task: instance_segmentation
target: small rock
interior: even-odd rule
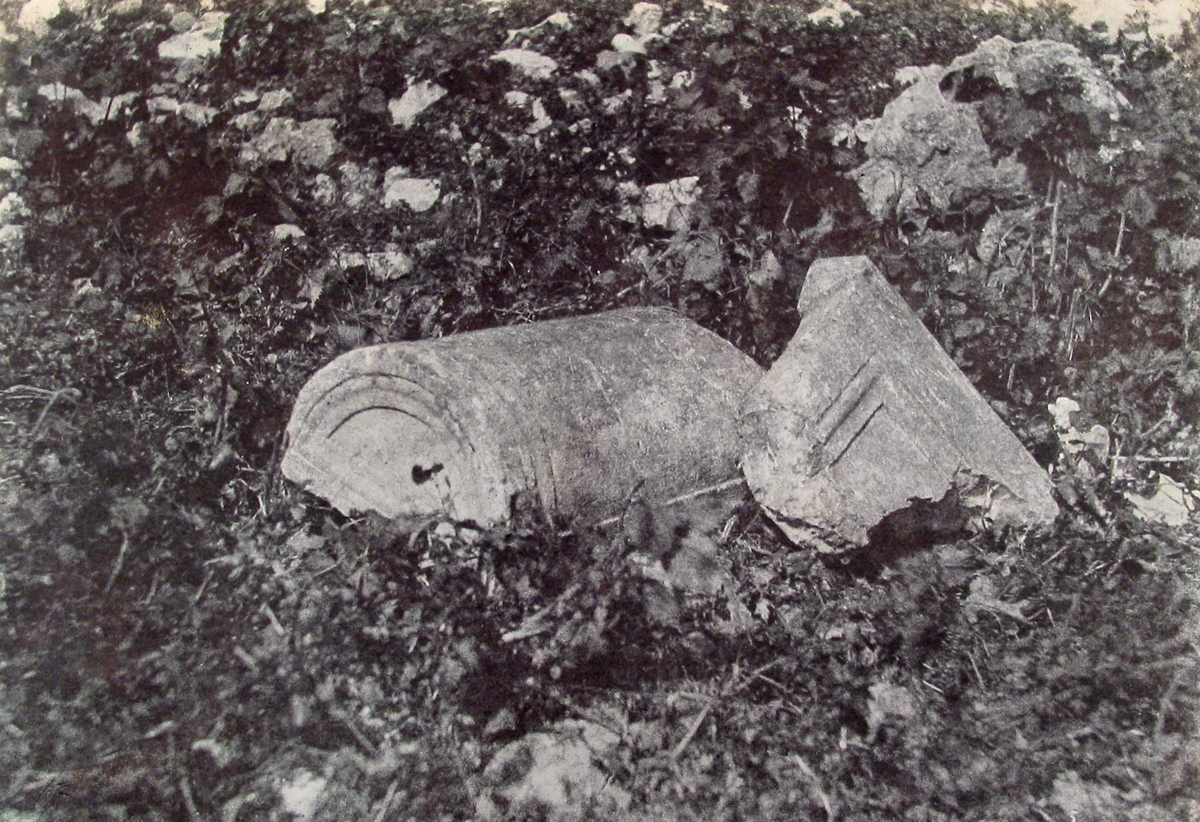
[[[1027,622],[1022,609],[1027,604],[1024,599],[1014,603],[1005,602],[998,597],[995,584],[990,577],[981,575],[970,581],[968,597],[963,602],[964,612],[969,622],[975,622],[980,612],[988,612],[1005,615],[1019,622]]]
[[[282,785],[279,790],[285,812],[294,816],[302,822],[311,818],[317,810],[328,783],[327,779],[304,769],[295,772],[289,781]]]
[[[640,38],[625,33],[621,33],[614,36],[612,42],[613,51],[620,53],[646,54],[645,42]]]
[[[368,272],[373,279],[384,282],[403,278],[412,272],[415,264],[413,259],[394,244],[389,244],[383,252],[373,252],[366,255],[366,261]]]
[[[30,32],[36,36],[42,36],[48,32],[48,23],[62,12],[62,0],[30,0],[21,9],[16,22],[17,27]]]
[[[682,276],[685,282],[697,283],[709,287],[715,287],[726,270],[726,259],[723,246],[716,232],[707,231],[698,234],[688,242],[684,249],[684,265]]]
[[[535,25],[519,29],[510,29],[507,34],[505,45],[519,38],[528,38],[536,36],[549,26],[553,26],[565,31],[573,29],[573,23],[569,14],[565,12],[556,12]]]
[[[293,100],[293,94],[290,90],[284,89],[280,89],[267,92],[260,97],[258,104],[259,111],[274,111],[284,106]]]
[[[312,196],[315,201],[324,206],[331,206],[336,202],[339,194],[339,190],[335,181],[327,174],[317,174],[312,183]]]
[[[17,192],[10,192],[0,199],[0,224],[7,224],[15,222],[29,215],[29,211],[23,198]]]
[[[350,208],[360,208],[367,205],[378,196],[379,176],[375,169],[347,161],[339,166],[339,171],[343,193],[342,200],[345,205]]]
[[[1077,401],[1068,397],[1059,397],[1055,402],[1048,405],[1047,409],[1053,417],[1056,428],[1065,431],[1073,427],[1072,415],[1080,411],[1081,407]]]
[[[731,594],[736,591],[736,584],[730,571],[728,562],[721,557],[717,546],[712,537],[703,533],[690,532],[680,540],[678,549],[670,558],[667,576],[673,588],[692,594],[714,596],[724,593]]]
[[[873,738],[886,720],[893,719],[906,722],[916,717],[918,712],[918,705],[916,700],[908,689],[902,686],[884,682],[878,682],[869,687],[868,716],[869,737]]]
[[[492,55],[490,59],[507,63],[533,79],[549,79],[558,68],[558,64],[553,59],[539,53],[523,49],[506,49]]]
[[[1200,238],[1169,235],[1160,243],[1158,258],[1159,269],[1174,273],[1185,273],[1200,269]]]
[[[347,271],[358,268],[365,268],[367,265],[367,256],[361,252],[339,249],[333,255],[335,265],[343,271]]]
[[[642,217],[648,227],[663,227],[673,231],[686,229],[690,221],[692,211],[701,191],[698,176],[689,176],[663,183],[659,183],[646,186],[642,195]]]
[[[252,89],[244,89],[237,94],[231,101],[232,105],[237,106],[256,104],[260,101],[262,95],[258,92]]]
[[[259,127],[262,121],[262,113],[256,110],[254,111],[244,112],[234,116],[229,121],[230,126],[240,131],[249,132]]]
[[[293,159],[299,164],[311,167],[320,167],[325,165],[340,148],[334,133],[335,120],[330,117],[299,122],[299,135],[293,146]]]
[[[526,129],[526,134],[538,134],[553,124],[541,100],[524,92],[514,90],[506,93],[505,98],[509,104],[526,110],[534,120]]]
[[[306,234],[300,227],[293,224],[280,224],[275,226],[272,233],[272,237],[275,242],[282,242],[291,239],[302,239],[306,237]]]
[[[587,105],[583,96],[579,91],[573,89],[561,88],[558,91],[560,99],[572,112],[582,112],[587,109]]]
[[[198,60],[219,54],[226,20],[229,15],[224,12],[211,11],[206,13],[187,30],[168,39],[159,44],[158,53],[162,59],[178,61]]]
[[[1092,820],[1117,819],[1124,815],[1122,811],[1127,807],[1119,791],[1111,785],[1104,782],[1092,782],[1081,779],[1079,773],[1073,770],[1067,770],[1054,776],[1052,791],[1046,800],[1048,804],[1058,806],[1062,812],[1061,816],[1071,820]]]
[[[748,278],[753,286],[764,289],[772,287],[784,280],[784,273],[782,265],[775,254],[770,250],[766,250],[761,258],[758,265],[750,273]]]
[[[621,208],[617,215],[618,219],[633,224],[639,223],[640,218],[640,211],[635,209],[635,203],[641,198],[642,190],[634,181],[622,181],[617,184],[616,189],[621,202]]]
[[[632,100],[632,92],[627,89],[620,94],[611,96],[606,98],[602,101],[602,110],[605,114],[610,115],[616,114]],[[608,54],[616,55],[616,52],[603,52],[601,56]]]
[[[16,253],[23,246],[25,238],[25,227],[22,225],[0,225],[0,247],[5,249],[12,253]]]
[[[393,124],[405,128],[411,127],[419,115],[426,109],[441,99],[448,93],[446,89],[434,83],[427,81],[420,81],[410,85],[400,98],[391,100],[388,104],[388,108]]]
[[[663,15],[663,7],[652,3],[640,2],[635,4],[624,21],[625,25],[632,27],[639,38],[645,38],[657,34],[661,26]]]
[[[415,212],[424,212],[433,206],[440,197],[440,182],[435,179],[427,179],[408,176],[408,170],[401,167],[395,167],[385,172],[383,203],[385,207],[391,208],[401,203],[406,205]]]
[[[1174,527],[1185,525],[1193,512],[1197,510],[1200,501],[1183,486],[1170,477],[1163,475],[1157,475],[1158,484],[1153,494],[1146,496],[1127,492],[1126,497],[1135,507],[1135,513],[1140,519],[1151,522],[1158,522]]]
[[[24,121],[28,116],[28,110],[25,102],[11,97],[5,101],[4,114],[11,122]]]
[[[554,124],[548,115],[544,105],[541,100],[535,98],[530,105],[530,111],[533,121],[526,129],[527,134],[537,134]]]
[[[190,11],[182,10],[175,13],[172,17],[169,24],[172,29],[178,33],[184,33],[196,26],[198,20]]]
[[[37,465],[41,478],[46,481],[52,483],[60,482],[68,476],[69,471],[56,454],[52,452],[47,452],[37,459]]]
[[[207,126],[218,113],[215,108],[189,102],[182,103],[169,97],[155,97],[147,101],[147,109],[154,114],[171,114],[180,116],[184,119],[198,126]]]
[[[78,100],[83,100],[87,98],[78,90],[58,82],[39,86],[37,90],[38,95],[53,102],[72,102]]]
[[[281,162],[290,159],[300,165],[311,167],[321,167],[327,164],[340,147],[333,131],[336,121],[328,118],[305,121],[300,123],[290,118],[272,118],[262,132],[250,143],[242,147],[242,158],[244,162],[264,161],[271,162]]]
[[[517,816],[556,819],[585,818],[585,812],[594,818],[610,818],[628,808],[633,797],[599,768],[597,759],[620,743],[618,735],[595,723],[584,721],[564,721],[550,731],[530,734],[502,748],[483,770],[482,780],[485,787],[477,801],[476,816],[484,820],[498,820]]]

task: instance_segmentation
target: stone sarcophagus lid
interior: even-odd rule
[[[517,496],[539,503],[547,513],[591,524],[620,513],[632,493],[661,501],[738,478],[740,447],[735,421],[741,400],[763,374],[760,368],[731,344],[674,312],[655,308],[629,308],[586,316],[469,332],[426,341],[385,344],[350,351],[318,371],[299,394],[288,428],[289,445],[282,464],[283,474],[345,511],[374,511],[391,518],[443,515],[487,526],[506,519]]]

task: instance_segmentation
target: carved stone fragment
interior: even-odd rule
[[[486,525],[508,518],[515,497],[537,503],[548,513],[591,524],[619,514],[633,493],[658,502],[738,478],[739,443],[735,421],[741,400],[763,371],[729,343],[683,317],[663,309],[639,308],[453,335],[441,339],[380,345],[353,350],[322,368],[300,392],[288,428],[289,446],[282,465],[283,474],[347,512],[372,510],[391,518],[442,515]]]
[[[798,303],[802,321],[787,349],[746,400],[741,421],[746,445],[741,466],[757,501],[793,541],[835,551],[866,545],[874,528],[897,511],[968,513],[995,523],[1046,523],[1058,514],[1048,477],[867,257],[821,259],[810,268]]]

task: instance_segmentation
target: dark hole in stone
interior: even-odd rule
[[[939,87],[944,96],[950,101],[960,103],[970,103],[979,101],[990,95],[1002,93],[1002,89],[994,79],[985,75],[977,75],[972,67],[967,67],[961,70],[947,73],[939,83]]]
[[[969,512],[962,504],[952,488],[941,500],[932,501],[916,498],[911,499],[909,506],[892,512],[882,519],[869,533],[870,544],[874,546],[902,548],[923,548],[952,539],[962,534],[968,520]]]
[[[414,484],[420,485],[430,480],[440,471],[445,467],[440,463],[435,463],[427,469],[416,463],[412,469],[412,479]]]
[[[850,573],[873,578],[884,569],[915,553],[941,543],[951,541],[965,534],[971,512],[962,502],[954,489],[950,489],[943,498],[933,501],[917,498],[910,499],[909,505],[888,514],[868,532],[868,544],[863,550],[855,552],[843,565]]]

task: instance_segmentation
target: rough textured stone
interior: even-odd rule
[[[591,524],[620,513],[635,491],[648,500],[661,501],[736,479],[739,444],[735,420],[742,399],[762,375],[761,369],[727,342],[681,316],[662,309],[643,308],[466,333],[434,340],[367,347],[343,355],[318,372],[300,392],[288,427],[289,445],[282,467],[284,474],[345,511],[372,510],[393,518],[439,514],[489,525],[509,517],[514,498],[523,498],[554,514]]]
[[[975,107],[948,100],[939,87],[945,72],[936,66],[920,73],[915,83],[887,106],[879,120],[864,121],[858,126],[867,138],[868,161],[850,173],[874,218],[883,220],[893,216],[904,217],[922,210],[926,201],[942,212],[974,195],[991,191],[1006,199],[1025,193],[1028,187],[1026,169],[1011,156],[995,160],[985,140]]]
[[[549,79],[558,68],[558,64],[552,59],[539,53],[523,49],[507,49],[494,54],[490,59],[507,63],[529,77],[536,79]]]
[[[403,203],[415,212],[424,212],[431,208],[440,197],[441,191],[440,181],[433,179],[417,178],[409,176],[408,170],[403,167],[394,167],[385,172],[383,199],[384,207],[391,208]]]
[[[1048,40],[1017,43],[995,36],[948,66],[907,67],[897,72],[897,80],[912,84],[886,106],[880,118],[858,122],[855,134],[866,141],[867,161],[849,174],[857,183],[865,203],[875,219],[928,217],[929,208],[941,213],[983,194],[994,200],[1017,202],[1030,197],[1028,170],[1015,153],[1006,157],[994,137],[992,146],[986,141],[978,102],[979,87],[988,88],[987,97],[1003,98],[1007,105],[1021,106],[1022,118],[1009,117],[1031,136],[1048,121],[1043,98],[1059,99],[1063,107],[1084,114],[1094,135],[1105,140],[1127,102],[1101,72],[1073,46]]]
[[[400,98],[391,100],[388,105],[393,124],[405,128],[410,128],[415,122],[418,116],[428,108],[440,100],[448,93],[446,89],[429,81],[418,81],[411,84]]]
[[[219,54],[226,21],[229,16],[226,12],[211,11],[206,13],[197,21],[192,21],[192,25],[186,30],[159,44],[158,53],[162,59],[180,61],[202,59]]]
[[[811,266],[798,303],[802,321],[788,348],[746,400],[742,421],[745,448],[742,464],[748,484],[760,504],[792,540],[827,550],[840,550],[867,544],[871,530],[889,515],[925,501],[925,512],[952,497],[957,507],[997,523],[1046,523],[1058,514],[1048,477],[866,257],[823,259]]]
[[[1071,89],[1069,93],[1078,95],[1082,108],[1097,135],[1103,135],[1119,117],[1120,110],[1129,103],[1106,78],[1098,68],[1073,45],[1050,40],[1035,40],[1016,44],[1000,35],[979,45],[972,53],[958,57],[949,66],[946,73],[952,84],[961,83],[965,74],[975,79],[988,78],[994,81],[1003,89],[1019,92],[1023,99],[1031,99],[1039,95],[1064,93],[1062,89]]]
[[[318,119],[298,122],[291,118],[272,117],[258,137],[242,147],[241,158],[243,162],[282,162],[290,159],[299,165],[311,168],[323,168],[341,148],[333,131],[337,121],[330,118]]]

